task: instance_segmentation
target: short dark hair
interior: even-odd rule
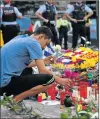
[[[47,38],[52,40],[53,36],[52,31],[50,30],[51,29],[46,26],[40,26],[42,27],[38,27],[33,33],[35,35],[44,34]]]

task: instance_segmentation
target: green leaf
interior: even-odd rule
[[[80,119],[88,119],[90,118],[86,118],[88,117],[84,115],[85,116],[80,116]]]
[[[77,116],[73,116],[72,119],[78,119]]]
[[[69,119],[69,115],[68,117],[67,113],[61,113],[60,118],[61,119]]]

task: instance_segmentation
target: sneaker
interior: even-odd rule
[[[12,97],[8,96],[7,97],[4,93],[3,95],[3,98],[1,102],[0,101],[1,105],[2,105],[9,109],[11,112],[24,118],[25,119],[26,119],[30,118],[28,119],[32,118],[33,119],[33,118],[37,119],[38,118],[39,119],[40,117],[40,115],[33,111],[32,108],[33,107],[27,107],[24,103],[23,101],[19,102],[18,103],[14,101]]]
[[[73,47],[72,52],[75,52],[76,50],[76,48],[74,48]]]
[[[40,115],[33,111],[32,108],[33,107],[30,107],[26,106],[24,102],[22,101],[18,103],[17,104],[22,108],[16,112],[15,111],[16,115],[20,115],[21,116],[25,118],[23,119],[29,119],[27,118],[32,119],[30,118],[34,119],[32,118],[37,119],[41,118],[40,117]]]
[[[20,107],[20,110],[18,110],[17,109],[16,114],[21,115],[27,115],[31,114],[32,110],[32,107],[27,107],[24,103],[23,101],[20,102],[16,104]]]
[[[81,44],[80,43],[80,47],[83,47],[85,45]]]
[[[91,42],[89,41],[86,42],[87,45],[91,45]]]

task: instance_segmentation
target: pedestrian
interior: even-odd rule
[[[64,37],[64,49],[68,49],[67,40],[68,42],[68,33],[67,35],[69,26],[69,21],[67,19],[65,14],[61,16],[63,17],[57,20],[57,26],[59,33],[59,39],[61,47],[62,45],[62,41]]]
[[[56,24],[57,18],[58,14],[57,16],[57,11],[55,5],[53,4],[53,0],[47,0],[47,2],[43,5],[39,6],[41,7],[36,11],[36,16],[39,18],[43,21],[43,25],[44,25],[50,28],[53,34],[53,38],[52,41],[54,45],[60,44],[59,43],[59,41],[57,33]]]
[[[90,17],[94,14],[93,13],[92,9],[87,6],[83,0],[77,0],[75,4],[71,5],[70,6],[66,11],[66,15],[72,23],[73,33],[72,43],[72,47],[73,49],[76,48],[79,35],[83,37],[85,37],[86,36],[85,31],[86,30],[85,27],[85,23],[89,18]],[[81,45],[85,46],[83,45],[85,44],[84,40],[81,40]]]
[[[16,21],[17,18],[22,18],[22,15],[17,8],[11,5],[11,0],[4,0],[4,7],[2,7],[1,11],[1,15],[0,16],[2,21],[1,30],[2,30],[4,43],[7,43],[8,42],[13,38],[18,35],[19,31],[19,27]]]

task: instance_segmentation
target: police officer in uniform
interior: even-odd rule
[[[36,12],[36,16],[43,20],[43,25],[48,26],[51,30],[53,34],[53,36],[52,41],[54,45],[59,44],[59,40],[57,35],[57,31],[55,25],[56,25],[57,15],[56,7],[52,4],[54,2],[52,0],[48,0],[45,5],[41,5],[40,7]]]
[[[2,21],[1,30],[2,30],[4,43],[6,43],[10,41],[10,40],[16,36],[17,36],[17,35],[19,32],[19,27],[16,21],[16,18],[22,18],[22,14],[20,13],[16,7],[11,6],[11,1],[9,0],[4,0],[4,6],[1,10],[1,17]]]
[[[77,0],[77,1],[74,5],[70,5],[70,6],[66,11],[66,13],[67,17],[71,20],[73,29],[73,35],[72,44],[72,48],[76,48],[77,44],[78,38],[79,35],[85,37],[86,35],[85,29],[86,31],[85,27],[85,23],[88,19],[89,17],[93,15],[93,13],[92,9],[87,6],[84,2],[83,0]],[[81,40],[81,45],[84,45],[84,40]],[[71,15],[72,13],[72,17]]]

